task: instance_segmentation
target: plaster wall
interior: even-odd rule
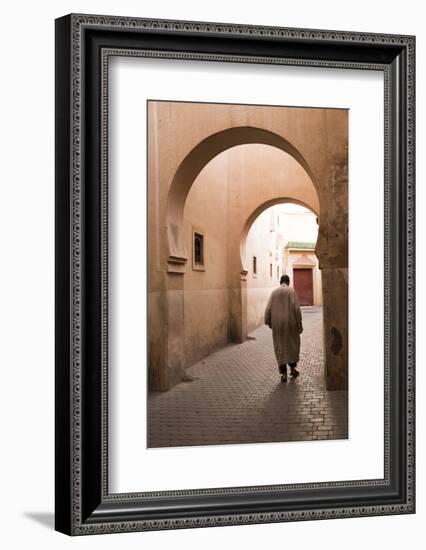
[[[191,365],[229,342],[228,245],[228,236],[229,154],[223,153],[210,162],[195,180],[187,199],[184,212],[185,247],[189,257],[184,278],[184,326],[186,367]],[[204,246],[204,268],[196,266],[193,261],[193,236],[194,230],[203,236]]]

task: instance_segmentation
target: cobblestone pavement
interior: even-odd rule
[[[273,350],[271,329],[262,325],[251,335],[255,339],[249,339],[242,344],[232,344],[210,355],[186,370],[195,380],[182,383],[167,392],[151,392],[148,401],[148,447],[158,447],[265,442],[275,442],[347,438],[347,391],[326,391],[323,374],[322,341],[322,310],[317,307],[302,308],[304,328],[301,342],[300,377],[281,383]]]

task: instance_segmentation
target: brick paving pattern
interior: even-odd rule
[[[326,391],[323,370],[322,339],[322,310],[317,307],[302,308],[304,330],[301,341],[301,357],[298,366],[301,375],[293,380],[289,375],[287,384],[281,382],[276,363],[272,343],[272,332],[267,326],[261,326],[251,335],[255,339],[249,339],[242,344],[232,344],[210,355],[186,370],[194,379],[189,382],[184,382],[167,392],[151,392],[148,399],[148,447],[156,447],[267,442],[276,442],[348,438],[347,391]]]

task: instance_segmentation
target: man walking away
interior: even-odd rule
[[[300,373],[295,369],[299,361],[300,345],[300,335],[303,331],[302,318],[299,301],[294,289],[289,286],[290,280],[287,275],[283,275],[280,280],[280,287],[273,291],[268,302],[265,312],[265,324],[269,326],[272,330],[273,342],[275,354],[282,382],[287,382],[287,363],[290,367],[292,377],[297,377]]]

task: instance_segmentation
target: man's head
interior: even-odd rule
[[[289,286],[290,280],[289,276],[287,275],[282,275],[280,279],[280,284],[287,284],[285,285]]]

